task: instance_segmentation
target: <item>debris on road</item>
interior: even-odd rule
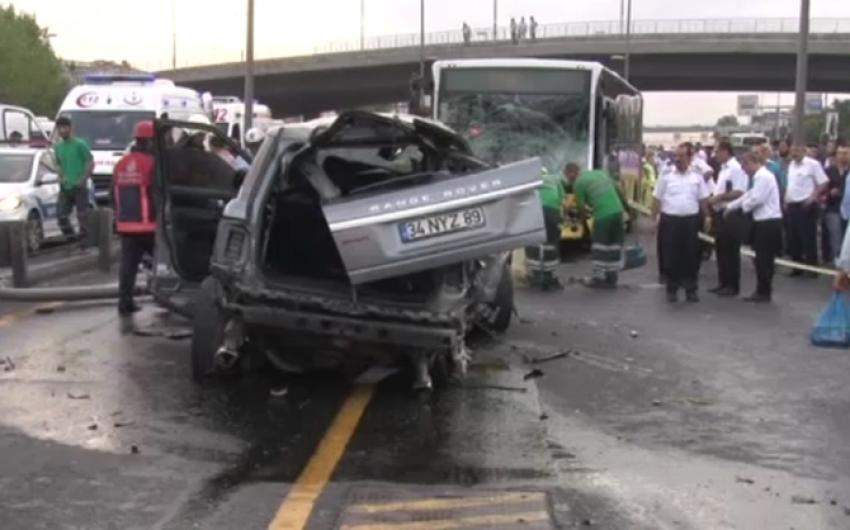
[[[637,338],[639,335],[638,331],[636,330],[631,330],[630,332],[630,336],[633,338]]]
[[[540,364],[563,358],[570,356],[573,352],[570,350],[564,350],[548,355],[535,358],[531,358],[530,363],[533,364]]]
[[[749,484],[751,485],[756,483],[753,479],[744,477],[737,476],[736,479],[736,483],[742,483]]]
[[[35,309],[35,313],[41,315],[54,313],[56,311],[56,307],[53,305],[47,305],[45,306],[40,306]]]
[[[652,402],[652,406],[657,407],[659,407],[663,405],[663,403],[662,401],[658,399],[654,399]]]
[[[91,398],[90,394],[86,393],[74,394],[76,393],[68,392],[67,395],[68,398],[74,400],[87,400]]]
[[[813,498],[800,495],[792,495],[791,500],[792,504],[801,504],[812,505],[817,504],[817,501]]]
[[[355,380],[355,384],[363,385],[368,384],[377,384],[398,372],[397,368],[382,366],[372,366],[359,375]]]
[[[140,451],[138,447],[139,446],[133,445],[131,447],[131,454],[139,454],[140,452]]]
[[[165,337],[171,340],[180,340],[184,339],[191,338],[193,333],[191,329],[179,329],[165,333]]]
[[[66,371],[66,367],[63,365],[58,365],[56,369],[58,373],[63,373]]]
[[[116,428],[121,428],[131,426],[135,424],[135,422],[131,421],[122,422],[118,421],[120,422],[114,422],[113,425]]]
[[[538,369],[535,369],[530,372],[524,375],[523,380],[527,381],[528,380],[543,377],[544,373],[544,372]]]
[[[4,370],[5,372],[9,372],[13,371],[16,367],[15,363],[13,361],[10,356],[5,358],[5,362],[0,363],[0,364],[4,364]]]
[[[92,424],[88,426],[87,429],[91,431],[95,431],[98,430],[98,425],[96,424]]]
[[[288,389],[289,388],[283,387],[278,389],[272,388],[270,390],[270,396],[274,398],[280,398],[285,397],[288,393]]]
[[[522,393],[526,393],[527,389],[523,387],[514,387],[497,385],[481,384],[476,385],[464,385],[459,388],[471,390],[497,390],[518,392]]]

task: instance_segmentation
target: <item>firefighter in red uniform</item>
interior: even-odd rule
[[[152,187],[154,178],[155,162],[152,152],[154,134],[153,121],[146,120],[136,124],[134,132],[135,142],[129,153],[125,155],[115,166],[112,190],[117,232],[121,237],[121,257],[119,275],[119,299],[118,312],[123,315],[129,315],[141,309],[134,303],[133,296],[138,269],[144,255],[153,253],[156,227],[152,197]]]

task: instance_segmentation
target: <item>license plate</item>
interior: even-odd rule
[[[484,226],[485,222],[483,208],[471,208],[432,216],[399,224],[399,230],[402,242],[406,243],[476,228]]]

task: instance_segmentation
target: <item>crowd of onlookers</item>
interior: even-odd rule
[[[787,256],[792,260],[810,267],[834,265],[839,256],[850,216],[850,192],[847,188],[850,171],[850,146],[840,140],[829,140],[816,145],[794,145],[786,140],[749,146],[733,147],[726,138],[719,138],[711,148],[686,143],[681,144],[672,157],[657,158],[651,149],[645,149],[639,201],[654,204],[659,221],[659,273],[668,286],[671,302],[679,288],[684,288],[690,301],[696,301],[696,276],[702,256],[711,251],[712,246],[698,240],[695,235],[701,228],[715,237],[714,250],[717,254],[719,283],[712,291],[721,296],[736,296],[740,286],[740,245],[749,245],[763,256],[755,261],[760,285],[750,300],[769,301],[773,273],[772,256],[768,267],[766,255]],[[791,270],[791,276],[809,278],[818,276],[814,269],[802,267]]]

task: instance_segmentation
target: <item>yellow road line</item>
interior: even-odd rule
[[[41,310],[55,309],[64,305],[64,302],[52,302],[50,303],[42,304],[38,306],[30,308],[0,317],[0,328],[8,327],[17,321],[32,315]]]
[[[461,529],[475,527],[487,527],[497,525],[505,525],[513,523],[531,523],[549,521],[549,514],[543,510],[532,512],[518,513],[507,515],[491,515],[473,516],[460,518],[428,521],[421,521],[402,523],[368,523],[352,525],[343,525],[340,530],[444,530]]]
[[[365,385],[356,387],[346,400],[322,439],[318,447],[279,508],[275,517],[268,528],[272,530],[301,530],[305,528],[316,501],[329,481],[332,474],[342,457],[374,393],[375,385]]]
[[[474,497],[452,498],[439,498],[420,500],[401,501],[388,503],[366,504],[355,504],[348,509],[349,513],[372,514],[391,512],[424,511],[459,509],[474,508],[492,505],[513,504],[528,502],[544,501],[544,494],[539,492],[527,493],[510,493],[502,495]]]

